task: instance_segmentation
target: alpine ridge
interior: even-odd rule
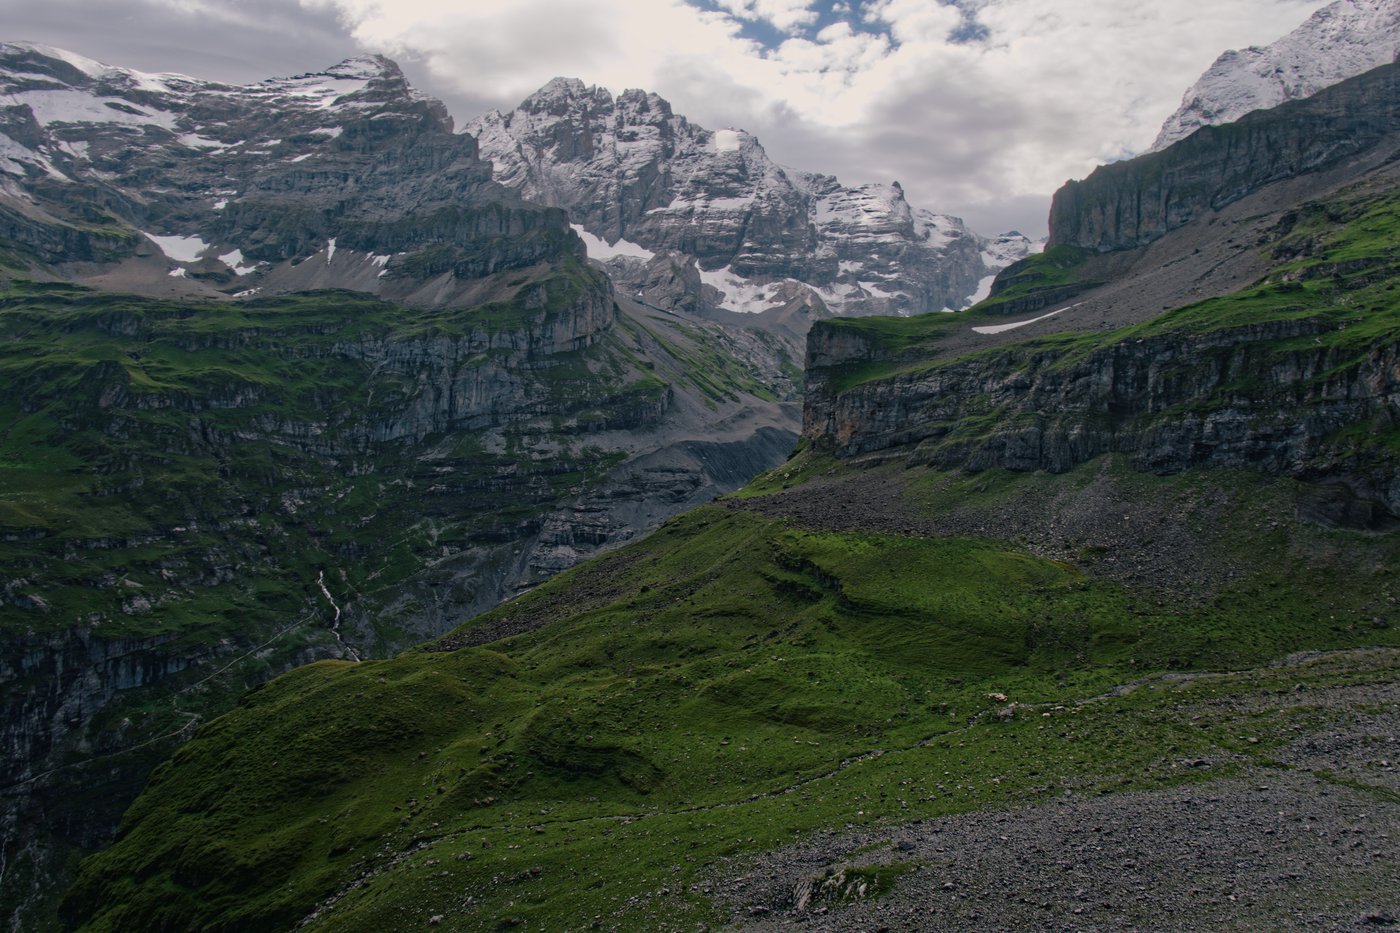
[[[466,127],[480,142],[482,157],[494,162],[497,180],[532,200],[568,209],[572,220],[592,236],[594,258],[607,261],[617,283],[657,306],[756,312],[799,305],[820,314],[916,314],[966,307],[994,272],[1034,248],[1018,233],[1001,238],[994,247],[958,219],[909,205],[899,184],[844,187],[834,177],[778,166],[752,134],[733,128],[710,130],[694,125],[656,94],[630,89],[617,95],[575,79],[555,78],[508,113],[490,112]]]
[[[1295,30],[1270,45],[1224,52],[1185,94],[1179,109],[1164,123],[1150,151],[1162,150],[1204,126],[1232,123],[1252,111],[1269,109],[1287,101],[1306,98],[1329,86],[1400,58],[1400,0],[1338,0],[1319,10]]]
[[[0,45],[0,87],[9,102],[0,132],[0,230],[7,242],[75,282],[162,297],[268,296],[316,288],[348,288],[419,307],[480,303],[495,296],[480,281],[497,273],[583,255],[560,212],[525,203],[493,181],[471,137],[454,133],[446,108],[411,89],[396,64],[380,56],[348,60],[324,71],[237,87],[115,68],[41,45]]]

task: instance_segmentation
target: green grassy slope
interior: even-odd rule
[[[1317,561],[1307,578],[1260,560],[1249,578],[1191,605],[1087,577],[1070,567],[988,540],[806,531],[782,520],[709,506],[675,520],[639,544],[577,569],[479,619],[477,625],[544,625],[483,647],[420,651],[386,662],[312,664],[255,692],[173,756],[130,812],[118,845],[89,861],[67,904],[89,929],[181,928],[240,929],[293,925],[334,895],[318,922],[331,929],[404,928],[444,915],[456,930],[523,924],[546,929],[582,926],[595,916],[624,929],[674,928],[712,919],[713,905],[698,887],[715,858],[762,850],[815,830],[1033,800],[1066,782],[1103,791],[1200,778],[1169,769],[1167,758],[1239,746],[1228,724],[1192,725],[1140,698],[1080,707],[1073,744],[1046,730],[1041,714],[1155,669],[1243,667],[1302,649],[1400,643],[1397,633],[1363,624],[1399,555],[1400,540],[1297,526],[1280,533],[1309,540]],[[436,646],[449,649],[470,637],[470,628]],[[1009,703],[1034,705],[1000,718]]]
[[[101,844],[151,768],[177,747],[197,721],[226,711],[244,689],[311,657],[340,653],[339,636],[363,654],[390,654],[498,601],[546,519],[566,500],[596,492],[625,455],[604,433],[635,429],[637,439],[666,426],[667,405],[689,397],[720,414],[771,394],[747,364],[728,354],[720,336],[676,321],[640,322],[622,315],[587,347],[550,351],[548,328],[566,325],[597,274],[568,265],[503,274],[487,295],[533,286],[530,308],[505,298],[468,309],[411,309],[350,292],[328,291],[238,302],[162,301],[14,277],[0,282],[0,534],[0,719],[18,751],[0,770],[13,807],[28,808],[20,830],[6,837],[0,911],[11,912],[14,898],[55,887],[60,866],[32,864],[17,851],[56,830],[62,851]],[[347,613],[333,633],[334,610],[318,582]]]
[[[1309,715],[1302,707],[1263,712],[1243,725],[1214,700],[1236,690],[1286,691],[1294,675],[1269,663],[1297,652],[1400,645],[1395,584],[1400,535],[1311,524],[1304,484],[1259,473],[1193,468],[1171,477],[1150,477],[1103,458],[1056,475],[917,471],[878,504],[835,492],[816,510],[848,514],[847,525],[789,518],[777,496],[812,497],[863,469],[809,449],[726,505],[695,510],[634,545],[569,572],[428,647],[385,662],[312,664],[260,688],[175,754],[128,813],[118,843],[85,863],[65,909],[85,929],[310,927],[336,930],[537,928],[691,929],[724,918],[712,882],[725,863],[813,834],[1089,793],[1208,780],[1260,763]],[[1325,342],[1344,366],[1398,340],[1400,198],[1388,193],[1299,212],[1275,246],[1276,271],[1251,289],[1114,332],[1044,338],[993,350],[1002,366],[1055,365],[1123,343],[1315,317],[1327,323],[1300,339]],[[1185,537],[1205,575],[1160,583],[1113,574],[1096,529],[1081,543],[1049,513],[1034,548],[1011,529],[917,533],[918,522],[986,508],[983,516],[1018,516],[1078,498],[1096,520],[1120,528],[1138,505],[1166,522],[1224,524],[1223,532]],[[862,319],[831,323],[878,358],[828,378],[852,386],[947,362],[930,359],[951,316],[905,321]],[[1364,425],[1333,448],[1332,472],[1394,457],[1394,426]],[[1321,678],[1394,680],[1397,655],[1383,652],[1371,666],[1329,668]],[[1102,474],[1119,475],[1117,499],[1094,500]],[[1163,672],[1237,671],[1183,682]],[[1182,764],[1205,756],[1222,764],[1207,773]],[[1118,690],[1147,677],[1152,687]]]

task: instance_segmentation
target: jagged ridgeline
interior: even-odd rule
[[[1400,174],[1389,68],[1300,103],[1196,136],[1060,192],[1051,250],[1005,273],[993,298],[967,315],[817,322],[809,350],[803,449],[732,497],[673,519],[653,535],[576,569],[393,661],[314,663],[261,687],[174,754],[126,816],[118,843],[85,862],[64,913],[85,928],[489,929],[494,927],[680,929],[718,923],[847,929],[901,922],[912,928],[1095,928],[1344,925],[1393,900],[1397,842],[1366,829],[1395,816],[1394,774],[1377,749],[1394,733],[1400,654]],[[1372,140],[1277,169],[1268,147],[1238,144],[1319,111],[1342,138]],[[1200,821],[1198,805],[1227,800],[1228,834]],[[1078,830],[1027,839],[1021,828],[1076,818]],[[1333,846],[1344,829],[1368,834],[1363,848]],[[1153,202],[1165,190],[1158,213],[1094,208]],[[1259,155],[1257,172],[1241,176],[1234,154]],[[1151,848],[1190,827],[1190,846]],[[1036,896],[1009,894],[1007,878],[1023,879]],[[1192,186],[1157,184],[1189,169]]]
[[[387,59],[354,60],[319,73],[239,88],[112,68],[55,49],[0,45],[0,74],[7,96],[0,146],[0,509],[0,784],[5,790],[0,908],[23,927],[40,927],[77,850],[102,846],[151,767],[247,686],[314,658],[384,656],[445,630],[600,549],[617,544],[783,460],[797,437],[792,336],[656,313],[617,296],[559,210],[525,202],[494,182],[471,137],[455,133],[442,105],[415,94]]]
[[[566,208],[619,287],[655,306],[701,313],[733,311],[804,320],[830,315],[917,314],[962,308],[977,299],[996,271],[1034,249],[1027,238],[1016,232],[989,239],[972,232],[957,218],[909,204],[899,183],[848,187],[832,176],[778,165],[753,135],[737,129],[706,129],[679,115],[661,96],[632,88],[614,96],[606,89],[563,78],[551,81],[510,112],[491,112],[468,125],[503,183],[531,200]]]

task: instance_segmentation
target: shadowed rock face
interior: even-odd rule
[[[628,270],[625,276],[650,304],[665,307],[682,302],[751,312],[790,303],[788,295],[744,293],[717,277],[705,283],[725,293],[720,299],[674,274],[675,255],[707,272],[724,270],[751,284],[799,283],[837,314],[920,313],[964,306],[982,279],[1031,248],[1023,236],[1012,236],[1010,256],[970,231],[958,219],[910,207],[899,184],[844,187],[835,178],[778,166],[753,136],[738,129],[707,130],[674,113],[669,103],[656,95],[633,89],[617,95],[574,79],[555,79],[508,113],[492,112],[467,127],[481,142],[483,156],[494,161],[498,180],[533,200],[566,208],[578,224],[609,243],[625,240],[670,257],[657,257],[646,271]],[[687,286],[684,298],[676,298],[676,284]]]
[[[1309,477],[1323,472],[1328,463],[1329,436],[1344,427],[1400,413],[1400,348],[1382,345],[1355,366],[1354,352],[1319,348],[1279,351],[1279,344],[1306,344],[1308,337],[1330,331],[1329,325],[1303,321],[1223,329],[1204,336],[1166,335],[1114,344],[1070,363],[1051,352],[998,353],[952,363],[929,373],[874,382],[831,396],[819,376],[810,376],[803,434],[845,456],[902,448],[914,462],[952,468],[1063,472],[1106,453],[1125,454],[1140,470],[1173,474],[1194,466],[1249,467],[1271,473]],[[1400,515],[1400,483],[1382,467],[1357,479],[1391,513]],[[820,359],[835,359],[842,348],[813,341]],[[967,430],[980,422],[985,430]]]
[[[1233,124],[1205,127],[1166,150],[1096,169],[1087,179],[1068,183],[1055,194],[1050,215],[1050,245],[1073,245],[1100,251],[1129,249],[1144,245],[1212,210],[1217,210],[1275,182],[1337,165],[1357,155],[1400,143],[1400,65],[1387,65],[1318,93],[1312,98],[1249,114]]]
[[[208,297],[345,287],[421,307],[479,304],[471,282],[493,274],[582,257],[582,249],[559,210],[528,204],[491,180],[491,164],[480,159],[474,138],[455,133],[444,105],[415,93],[394,63],[380,56],[353,59],[319,72],[245,86],[221,85],[173,75],[152,75],[115,68],[42,46],[0,45],[0,85],[12,101],[0,117],[0,235],[44,263],[62,265],[67,276],[149,293]]]

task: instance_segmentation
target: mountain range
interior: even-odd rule
[[[0,47],[0,365],[14,391],[0,406],[0,836],[0,907],[15,929],[685,929],[1365,927],[1393,922],[1400,841],[1381,829],[1395,818],[1400,536],[1400,65],[1383,59],[1395,3],[1341,0],[1275,46],[1216,63],[1151,153],[1101,167],[1055,193],[1045,249],[1014,233],[991,239],[907,202],[898,184],[856,186],[775,164],[747,132],[694,126],[657,95],[554,79],[514,110],[483,115],[463,131],[381,56],[243,87],[130,71],[32,43]],[[1240,59],[1293,63],[1283,98],[1250,97]]]
[[[554,79],[509,112],[491,112],[466,126],[496,168],[496,179],[532,201],[564,208],[590,238],[595,256],[608,261],[612,277],[649,304],[701,313],[714,308],[749,313],[803,306],[818,314],[917,314],[966,307],[997,271],[1036,248],[1026,237],[1013,233],[990,241],[968,230],[960,219],[909,205],[899,184],[844,187],[834,177],[781,166],[772,161],[754,136],[737,129],[706,130],[675,114],[670,104],[655,94],[633,89],[617,95],[574,79]]]

